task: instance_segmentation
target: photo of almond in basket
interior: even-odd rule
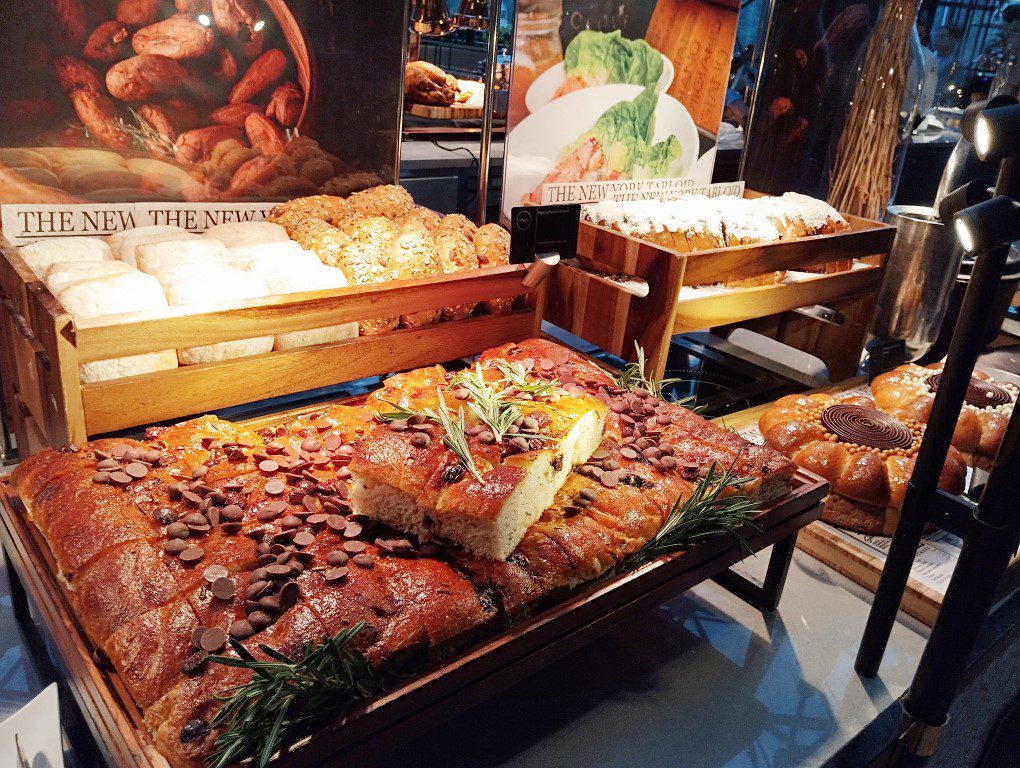
[[[11,9],[16,18],[6,19],[9,51],[25,50],[25,78],[4,100],[5,132],[25,147],[55,147],[112,150],[95,173],[77,174],[73,190],[63,183],[65,163],[57,161],[42,168],[54,176],[4,164],[11,177],[55,192],[66,192],[91,200],[118,201],[150,196],[170,199],[207,200],[300,195],[343,186],[342,178],[349,169],[302,132],[308,127],[313,98],[314,63],[300,26],[283,0],[48,0],[32,15]],[[3,66],[6,75],[18,68],[11,56]],[[127,161],[141,157],[151,161],[129,169]]]

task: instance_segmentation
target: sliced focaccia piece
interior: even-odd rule
[[[584,463],[601,441],[607,409],[603,403],[580,391],[573,395],[552,383],[539,384],[519,366],[512,372],[506,362],[492,359],[442,383],[430,400],[413,378],[404,378],[419,410],[388,418],[389,426],[375,430],[361,444],[350,466],[353,479],[351,502],[355,511],[426,539],[445,539],[486,557],[505,559],[555,496],[573,465]]]

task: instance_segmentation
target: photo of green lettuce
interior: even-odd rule
[[[621,178],[661,178],[671,175],[670,169],[678,167],[682,154],[682,148],[676,136],[670,136],[663,141],[653,144],[652,140],[655,130],[655,111],[660,96],[654,84],[646,87],[634,100],[621,102],[612,106],[598,118],[593,127],[562,152],[561,160],[573,153],[580,146],[593,138],[605,153],[607,169]]]
[[[584,29],[568,44],[564,56],[566,78],[581,78],[587,86],[603,84],[632,84],[644,86],[654,86],[663,73],[663,57],[643,39],[633,40],[623,38],[619,30],[607,33]]]

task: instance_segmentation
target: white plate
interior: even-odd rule
[[[643,90],[640,86],[616,84],[590,88],[568,94],[550,103],[539,112],[529,115],[510,132],[507,141],[507,175],[504,192],[504,215],[508,217],[512,208],[521,204],[521,198],[533,191],[547,174],[557,165],[561,152],[592,127],[600,116],[616,103],[635,99]],[[663,93],[659,97],[655,113],[654,144],[674,135],[680,143],[682,152],[678,176],[688,175],[698,158],[700,144],[697,128],[687,109],[675,98]]]
[[[531,85],[525,95],[525,103],[529,113],[534,113],[552,101],[553,96],[566,79],[565,70],[565,63],[561,61],[541,74]],[[665,92],[671,85],[675,75],[675,69],[672,61],[661,53],[664,65],[663,70],[658,82],[658,88],[660,92]]]

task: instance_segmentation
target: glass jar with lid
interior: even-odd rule
[[[520,0],[517,15],[509,113],[509,123],[513,126],[529,114],[525,102],[525,95],[533,82],[544,72],[563,61],[564,53],[560,31],[563,15],[563,0]]]

